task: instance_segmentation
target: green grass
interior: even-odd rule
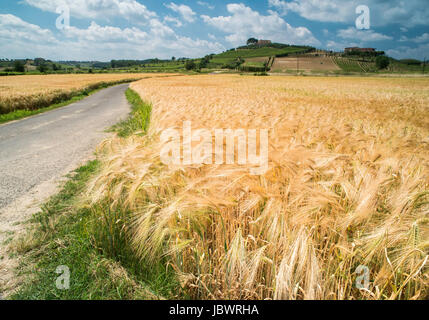
[[[231,63],[235,61],[240,57],[244,59],[248,58],[267,57],[271,56],[275,56],[279,54],[292,54],[297,52],[301,52],[306,48],[298,47],[289,47],[281,49],[269,47],[262,47],[260,48],[246,49],[242,49],[230,51],[225,52],[214,56],[210,61],[210,63],[215,64],[227,64]]]
[[[239,69],[242,71],[247,72],[266,72],[267,68],[265,63],[263,62],[249,61],[247,61],[241,65]]]
[[[405,63],[400,63],[402,62],[392,59],[390,59],[390,64],[386,71],[385,69],[384,72],[403,73],[423,74],[423,67],[420,65],[409,65]],[[429,73],[429,67],[426,67],[426,74]]]
[[[398,73],[417,74],[422,73],[422,66],[414,65],[408,65],[399,61],[390,58],[390,63],[389,67],[383,70],[378,70],[375,64],[375,58],[367,58],[363,62],[361,57],[355,57],[334,57],[334,62],[340,67],[343,72],[348,73],[376,73],[380,74],[387,73]]]
[[[120,84],[127,83],[139,80],[140,79],[126,79],[126,80],[111,82],[104,82],[96,84],[84,89],[77,91],[71,95],[68,99],[45,107],[30,109],[21,109],[10,112],[4,114],[0,114],[0,124],[6,123],[12,121],[18,120],[39,114],[59,108],[81,100],[97,92],[102,89],[112,86]]]
[[[12,248],[15,253],[23,256],[23,262],[19,271],[25,280],[17,292],[8,298],[24,300],[31,299],[55,300],[59,299],[72,300],[81,299],[85,300],[118,299],[144,299],[177,298],[181,291],[174,272],[162,259],[154,266],[148,266],[136,256],[125,228],[131,220],[130,212],[112,211],[108,201],[89,206],[82,199],[82,195],[85,191],[89,180],[100,170],[100,162],[95,160],[77,170],[60,192],[44,205],[41,212],[32,217],[26,236],[12,241]],[[140,131],[146,129],[150,115],[150,105],[143,103],[134,91],[128,90],[127,97],[134,107],[129,120],[117,125],[116,130],[124,136],[132,134],[132,130]],[[60,290],[56,288],[56,280],[59,275],[55,273],[58,266],[66,266],[71,270],[70,290]]]
[[[131,114],[129,118],[125,120],[120,122],[113,127],[111,131],[115,132],[121,137],[127,137],[136,132],[145,133],[148,127],[152,108],[151,104],[143,102],[139,95],[134,91],[132,89],[128,89],[125,94],[128,100],[132,107]]]
[[[225,52],[215,56],[214,59],[236,59],[240,57],[244,59],[249,58],[263,57],[274,56],[280,54],[284,54],[288,53],[292,54],[294,53],[303,51],[303,48],[299,47],[289,47],[281,49],[268,47],[260,47],[262,48],[250,49],[241,49],[230,51]]]
[[[346,58],[335,57],[334,60],[335,63],[345,72],[357,72],[361,73],[364,72],[360,65],[359,65],[358,61],[352,59]]]
[[[261,68],[265,67],[265,63],[264,62],[248,61],[247,61],[243,64],[241,65],[244,67],[261,67]]]

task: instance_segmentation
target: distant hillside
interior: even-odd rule
[[[413,59],[397,60],[389,57],[389,65],[386,69],[380,70],[377,69],[375,61],[375,57],[361,57],[345,56],[343,57],[333,57],[334,61],[344,72],[361,73],[371,73],[375,72],[382,73],[423,73],[423,62]]]
[[[312,47],[287,45],[285,44],[272,43],[267,45],[261,46],[255,45],[245,46],[229,50],[220,54],[210,56],[209,67],[213,68],[217,68],[221,67],[226,68],[236,68],[250,58],[266,58],[266,60],[271,57],[284,57],[292,54],[312,52],[316,49]]]

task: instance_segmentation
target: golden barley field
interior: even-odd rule
[[[152,264],[164,257],[173,268],[190,298],[198,299],[427,299],[429,295],[429,79],[383,78],[261,77],[229,75],[144,79],[132,84],[132,88],[153,105],[151,123],[147,135],[110,139],[102,144],[103,169],[91,184],[89,191],[93,202],[108,201],[112,210],[99,213],[100,217],[119,210],[131,212],[131,218],[124,228],[143,264]],[[182,128],[183,121],[192,121],[192,129],[236,128],[269,130],[269,170],[261,176],[251,175],[244,165],[217,165],[167,166],[160,161],[162,131],[168,128]],[[355,272],[359,266],[367,266],[369,285],[358,290],[356,283],[360,275]]]
[[[0,114],[22,109],[35,109],[48,106],[55,103],[68,99],[82,91],[87,89],[91,90],[101,84],[119,83],[126,80],[141,79],[145,77],[158,76],[161,74],[151,75],[131,74],[78,74],[56,75],[39,75],[17,76],[0,77]]]

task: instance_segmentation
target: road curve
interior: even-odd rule
[[[124,93],[128,87],[128,83],[105,89],[92,95],[85,99],[64,107],[22,120],[6,124],[0,126],[0,210],[8,206],[37,186],[47,181],[61,177],[65,174],[66,170],[78,165],[93,154],[95,147],[108,135],[104,130],[127,116],[131,110]]]

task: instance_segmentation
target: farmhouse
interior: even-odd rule
[[[267,45],[272,44],[271,40],[258,40],[257,45],[262,45],[260,46],[264,45]]]
[[[374,53],[377,51],[373,48],[363,48],[355,47],[351,47],[349,48],[345,48],[345,53],[359,52],[364,53]]]

